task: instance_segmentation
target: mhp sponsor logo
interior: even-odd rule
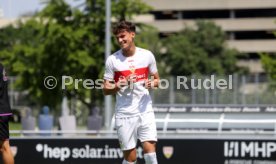
[[[261,158],[270,158],[276,151],[276,142],[264,141],[258,141],[260,142],[254,141],[247,142],[243,141],[225,141],[224,144],[224,157],[242,157]]]

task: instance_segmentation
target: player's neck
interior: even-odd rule
[[[130,57],[134,55],[135,53],[136,48],[135,44],[133,44],[127,49],[122,49],[123,55],[126,57]]]

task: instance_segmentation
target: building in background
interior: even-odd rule
[[[236,49],[243,53],[246,53],[248,57],[244,58],[240,57],[238,65],[250,67],[249,68],[252,73],[258,73],[263,72],[258,53],[263,52],[272,54],[276,52],[276,39],[272,32],[276,30],[276,0],[169,0],[144,0],[147,4],[153,7],[151,14],[142,17],[138,17],[137,21],[145,22],[157,28],[160,32],[160,36],[164,36],[181,30],[185,28],[185,25],[192,26],[195,24],[195,20],[200,19],[204,19],[212,21],[221,27],[223,31],[225,31],[228,37],[227,42],[228,46]]]
[[[206,19],[214,22],[222,28],[226,33],[228,37],[227,43],[230,47],[235,48],[241,52],[248,54],[246,58],[244,56],[240,58],[238,65],[248,67],[252,73],[259,73],[263,72],[261,64],[259,61],[259,53],[264,52],[272,54],[276,52],[276,39],[272,32],[276,30],[276,0],[168,0],[145,0],[143,1],[154,8],[150,13],[150,14],[137,17],[135,21],[147,23],[157,28],[160,32],[160,36],[165,37],[168,35],[184,29],[186,25],[191,26],[195,25],[195,20],[200,19]],[[5,26],[15,21],[15,19],[4,19],[4,11],[0,6],[0,28]]]

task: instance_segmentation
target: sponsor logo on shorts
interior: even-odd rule
[[[174,150],[173,146],[164,146],[163,148],[163,152],[164,156],[168,159],[171,158],[174,152]]]

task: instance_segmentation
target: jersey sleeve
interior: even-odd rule
[[[156,61],[154,56],[150,51],[149,62],[149,72],[150,74],[154,74],[158,72],[156,64]]]
[[[114,68],[111,58],[112,57],[108,57],[105,64],[105,68],[104,79],[107,80],[112,81],[114,78]]]

